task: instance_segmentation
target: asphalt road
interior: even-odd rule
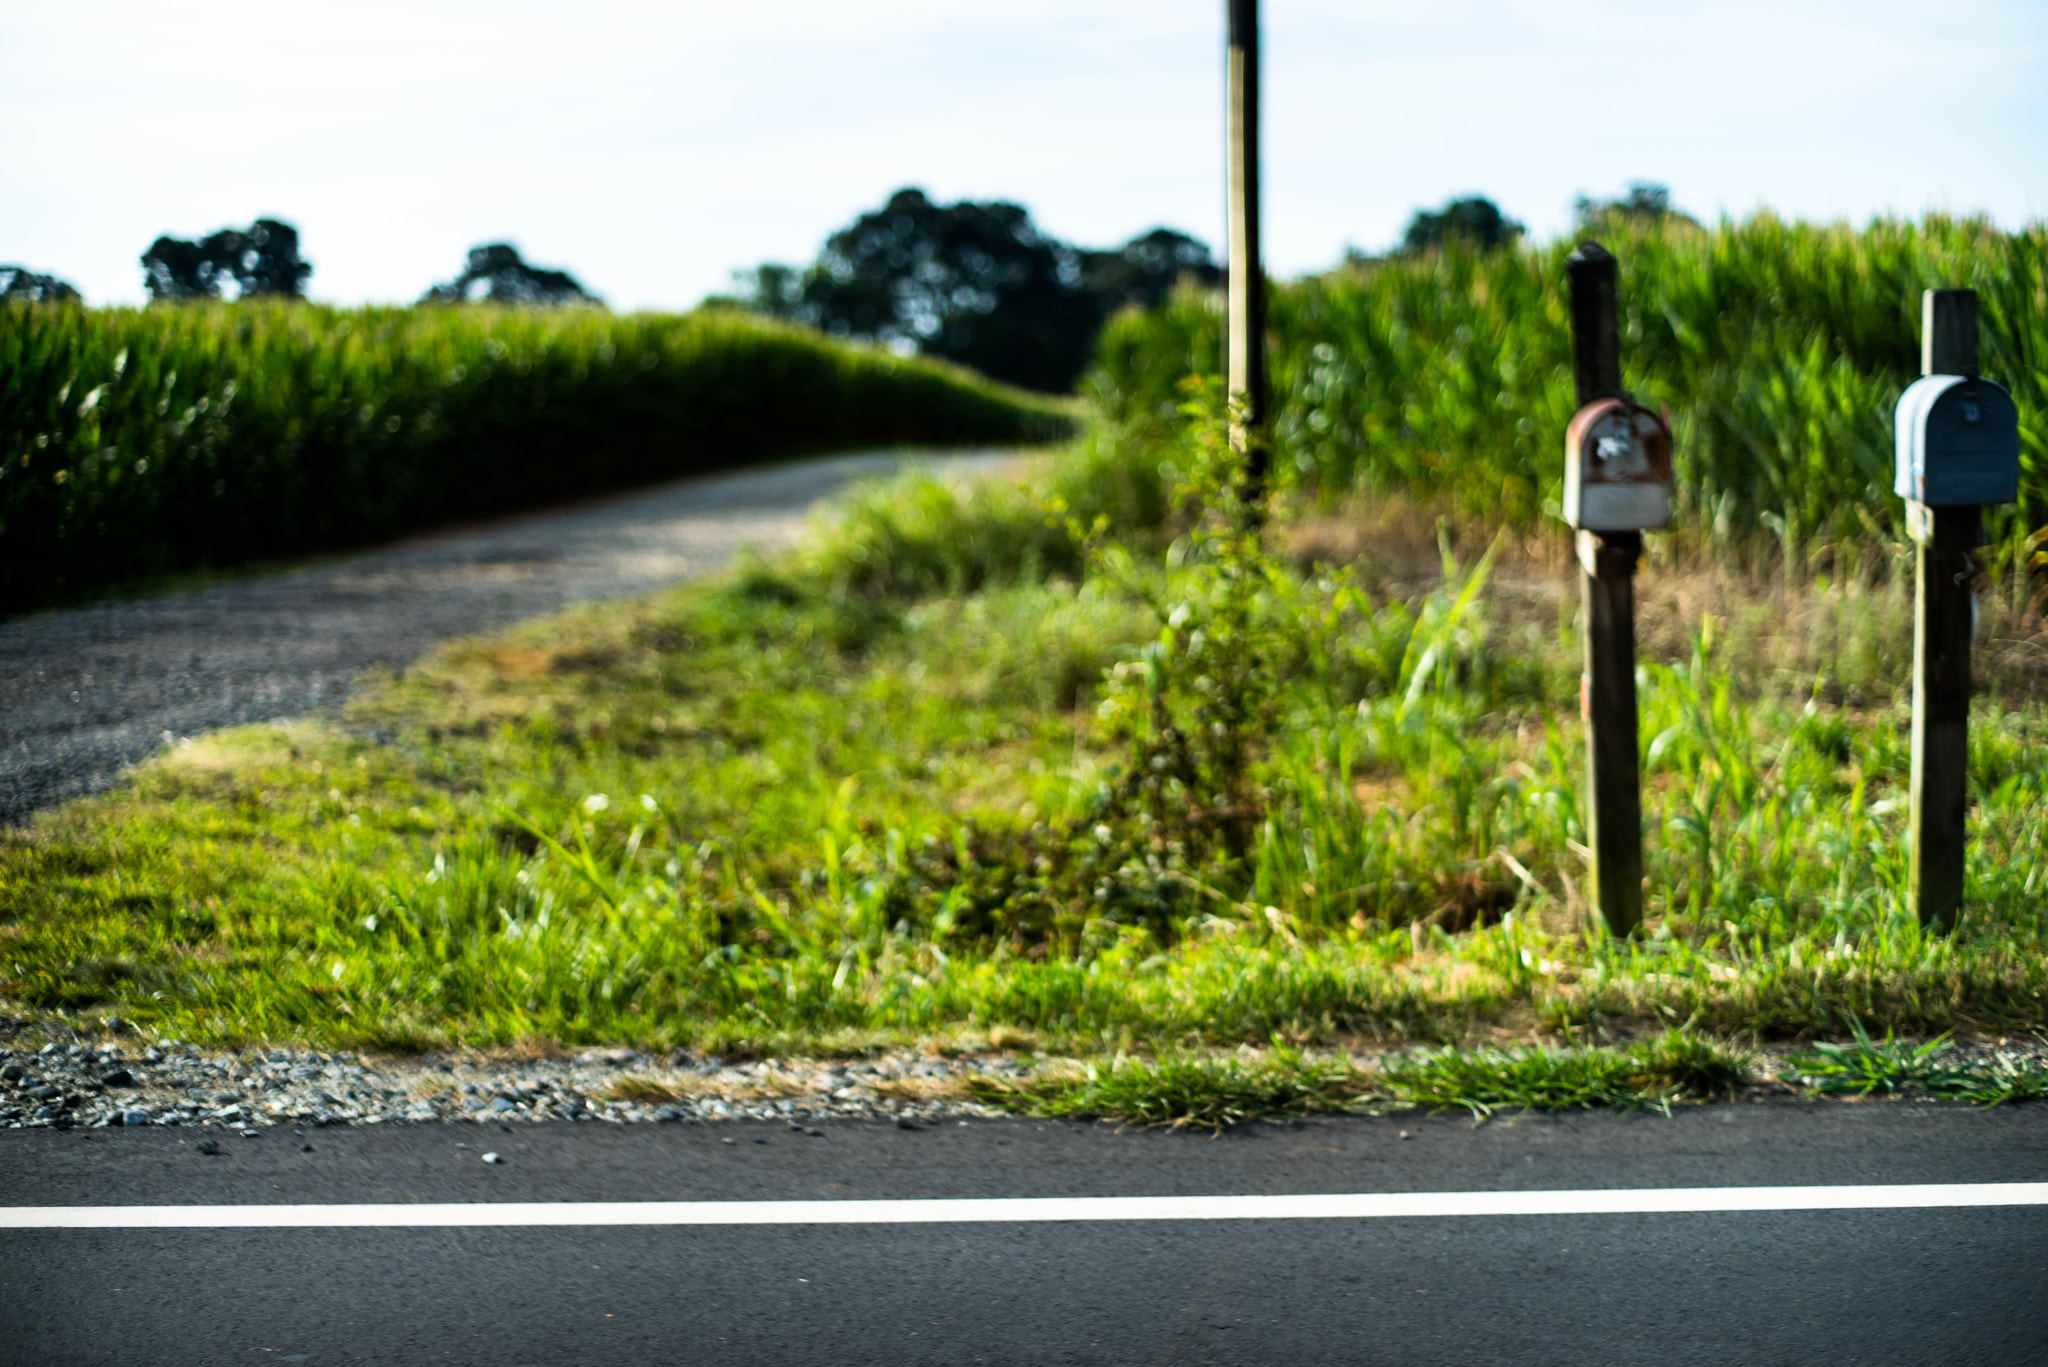
[[[1303,1220],[721,1227],[0,1230],[0,1359],[12,1363],[1061,1363],[2004,1364],[2048,1362],[2048,1206],[2014,1208]],[[1689,1108],[1671,1119],[1601,1113],[1473,1126],[1461,1118],[1352,1119],[1245,1128],[1220,1138],[1017,1120],[909,1131],[872,1123],[819,1124],[820,1138],[764,1125],[421,1126],[222,1134],[217,1157],[199,1153],[200,1131],[0,1132],[0,1206],[294,1203],[849,1199],[907,1197],[1186,1195],[2039,1181],[2048,1174],[2048,1109],[1814,1104]]]
[[[402,666],[442,640],[491,630],[580,601],[641,593],[719,568],[745,545],[770,550],[793,542],[810,507],[857,477],[889,473],[905,459],[896,452],[866,452],[696,478],[533,514],[452,528],[290,569],[199,589],[0,620],[0,824],[23,824],[33,812],[75,795],[112,787],[123,770],[178,736],[303,714],[339,704],[364,668]],[[1008,452],[947,455],[946,465],[995,466]]]

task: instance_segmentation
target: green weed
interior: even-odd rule
[[[1882,1040],[1873,1040],[1861,1021],[1851,1021],[1852,1043],[1818,1042],[1808,1051],[1788,1060],[1800,1084],[1819,1093],[1862,1097],[1910,1095],[1970,1101],[1987,1106],[2048,1096],[2048,1062],[2004,1053],[1995,1054],[1988,1063],[1974,1065],[1954,1059],[1948,1033],[1916,1044],[1898,1041],[1889,1029]]]
[[[1603,1107],[1631,1110],[1648,1106],[1667,1112],[1673,1101],[1710,1099],[1729,1095],[1748,1077],[1748,1065],[1742,1056],[1710,1041],[1674,1031],[1625,1050],[1532,1048],[1421,1053],[1390,1064],[1384,1072],[1391,1093],[1400,1103],[1433,1111],[1464,1108],[1480,1119],[1503,1109],[1546,1111]]]
[[[1939,1060],[1950,1044],[1947,1033],[1913,1046],[1899,1041],[1888,1030],[1883,1041],[1873,1041],[1860,1021],[1851,1021],[1853,1043],[1818,1042],[1809,1052],[1790,1059],[1791,1066],[1798,1070],[1802,1084],[1823,1094],[1886,1095],[1914,1092],[1932,1096],[1956,1097],[1966,1094],[1976,1082],[1966,1070]]]
[[[982,1102],[1025,1114],[1056,1118],[1102,1118],[1145,1127],[1200,1128],[1215,1131],[1250,1120],[1277,1119],[1346,1111],[1370,1090],[1370,1077],[1344,1062],[1314,1062],[1283,1048],[1251,1061],[1236,1056],[1168,1055],[1152,1060],[1121,1058],[1076,1072],[1043,1072],[1020,1082],[983,1075],[970,1082],[969,1095]]]

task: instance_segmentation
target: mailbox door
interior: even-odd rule
[[[1568,432],[1564,519],[1575,528],[1598,531],[1617,531],[1661,528],[1669,523],[1672,455],[1669,428],[1655,411],[1620,399],[1606,399],[1584,407],[1574,418]]]
[[[1993,382],[1954,376],[1929,376],[1915,382],[1902,394],[1897,411],[1895,493],[1928,506],[1962,506],[2010,503],[2017,499],[2019,442],[2016,406],[2007,391]]]

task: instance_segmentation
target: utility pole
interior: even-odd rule
[[[1260,63],[1257,0],[1226,0],[1228,13],[1227,83],[1227,144],[1229,289],[1228,310],[1228,393],[1244,405],[1245,424],[1232,435],[1240,449],[1248,449],[1248,497],[1255,502],[1266,486],[1269,460],[1265,442],[1257,439],[1266,421],[1265,295],[1260,250],[1259,89]]]
[[[1592,901],[1609,934],[1630,935],[1641,925],[1643,873],[1633,597],[1633,579],[1643,543],[1640,530],[1577,530],[1584,617],[1584,665],[1582,705],[1587,732],[1590,788],[1586,827],[1593,854]],[[1624,398],[1619,350],[1616,258],[1590,241],[1567,258],[1575,382],[1580,411],[1603,400]]]

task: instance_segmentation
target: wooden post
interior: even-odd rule
[[[1581,572],[1585,649],[1582,700],[1588,743],[1589,780],[1588,835],[1593,854],[1592,903],[1610,935],[1635,933],[1642,920],[1642,845],[1632,581],[1642,545],[1640,532],[1580,532],[1576,535]],[[1622,394],[1615,258],[1596,243],[1584,243],[1568,258],[1574,367],[1578,406]]]
[[[1264,282],[1260,264],[1259,47],[1257,0],[1228,0],[1227,85],[1227,162],[1229,286],[1228,319],[1228,393],[1245,404],[1246,430],[1234,434],[1241,450],[1246,446],[1248,433],[1259,431],[1266,419],[1265,310]],[[1249,442],[1248,496],[1255,501],[1266,483],[1268,457],[1264,442]]]
[[[1910,816],[1910,884],[1922,926],[1943,932],[1954,928],[1962,908],[1965,870],[1970,655],[1973,620],[1972,581],[1977,570],[1973,552],[1982,541],[1981,512],[1978,506],[1932,507],[1908,501],[1908,530],[1918,544]],[[1923,296],[1922,374],[1977,375],[1977,299],[1971,290],[1927,290]]]

